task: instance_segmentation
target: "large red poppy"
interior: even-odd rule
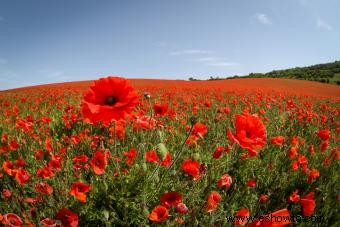
[[[132,112],[132,111],[138,102],[138,98],[137,94],[134,90],[129,81],[123,78],[117,77],[110,77],[97,79],[85,94],[81,107],[84,118],[95,124],[101,121],[106,124],[110,123],[112,119],[117,120],[124,119],[126,115]]]
[[[242,114],[244,115],[236,115],[236,123],[235,125],[236,129],[236,133],[233,135],[231,131],[228,127],[227,134],[232,144],[235,142],[243,148],[247,149],[249,153],[249,156],[257,156],[257,150],[262,149],[266,143],[266,129],[261,119],[256,115]]]

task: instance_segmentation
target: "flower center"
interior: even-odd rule
[[[110,105],[111,106],[115,104],[116,102],[117,104],[117,98],[113,96],[108,96],[106,99],[106,103],[105,101],[106,105]]]

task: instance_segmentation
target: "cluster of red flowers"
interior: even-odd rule
[[[136,91],[127,79],[112,76],[95,81],[81,97],[81,92],[85,88],[69,89],[64,92],[39,89],[24,93],[0,93],[0,179],[3,183],[1,188],[0,221],[4,226],[78,226],[90,220],[100,224],[112,218],[124,218],[119,209],[126,207],[138,219],[143,218],[144,222],[187,224],[195,220],[223,222],[226,211],[235,217],[244,217],[235,220],[234,225],[263,226],[284,226],[295,223],[288,222],[262,222],[258,219],[249,224],[247,217],[252,214],[268,216],[290,216],[297,213],[306,216],[324,212],[323,207],[318,201],[340,200],[340,195],[332,193],[329,189],[335,185],[332,175],[337,173],[340,156],[339,142],[340,127],[338,103],[327,102],[307,96],[294,96],[261,92],[247,94],[234,90],[228,93],[210,89],[188,87],[182,90],[165,85],[161,88],[143,85]],[[75,101],[82,98],[81,105],[74,105]],[[124,199],[120,195],[137,197]],[[134,200],[143,197],[143,202]],[[144,93],[144,100],[138,97]],[[144,216],[138,214],[142,210]]]

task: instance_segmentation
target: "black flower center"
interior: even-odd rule
[[[113,105],[117,103],[117,98],[113,96],[108,96],[107,98],[106,96],[105,104],[108,105],[112,106]]]

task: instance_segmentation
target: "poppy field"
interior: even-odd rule
[[[338,86],[305,81],[282,79],[239,79],[223,81],[197,81],[129,80],[119,77],[106,77],[92,81],[44,85],[0,92],[0,222],[6,226],[180,226],[340,226],[340,190],[340,94]],[[264,221],[259,218],[270,216],[289,217],[283,220],[271,219]]]

